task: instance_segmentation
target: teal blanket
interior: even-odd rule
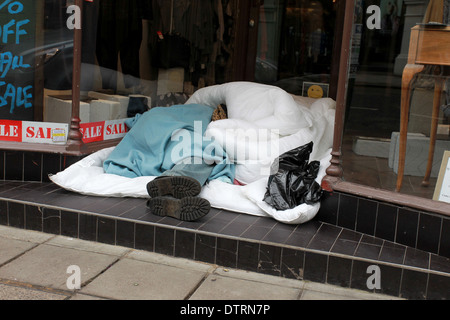
[[[103,167],[106,173],[133,178],[143,176],[159,176],[165,171],[171,169],[175,164],[193,157],[201,158],[207,163],[216,164],[208,180],[219,179],[229,182],[234,181],[235,165],[231,163],[223,149],[213,141],[206,139],[204,135],[214,110],[212,107],[196,104],[178,105],[168,107],[157,107],[127,120],[126,124],[131,129],[104,162]]]

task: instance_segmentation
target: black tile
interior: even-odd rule
[[[430,269],[433,270],[437,271],[444,272],[450,275],[450,258],[445,257],[436,255],[434,254],[430,254]]]
[[[175,256],[178,257],[189,259],[194,259],[194,257],[195,251],[194,253],[195,245],[195,233],[178,230],[176,230],[175,237]]]
[[[173,229],[159,227],[155,227],[155,244],[154,249],[156,253],[167,254],[165,255],[173,256],[174,254],[174,247],[175,243],[174,242],[175,230]]]
[[[404,265],[406,266],[410,266],[424,269],[428,269],[429,268],[430,258],[430,254],[427,252],[408,247],[407,247],[404,261]]]
[[[351,282],[350,287],[356,289],[374,292],[374,288],[369,288],[368,283],[371,285],[375,285],[376,277],[374,273],[378,271],[373,271],[368,268],[372,266],[377,266],[370,262],[357,260],[354,260],[352,267]],[[383,275],[380,275],[380,279],[381,277]]]
[[[436,253],[438,252],[442,221],[441,217],[434,216],[424,213],[420,213],[419,220],[419,225],[417,243],[417,248],[429,252]]]
[[[56,209],[52,209],[43,207],[43,232],[48,233],[60,235],[60,211]]]
[[[279,276],[281,267],[281,247],[261,244],[259,248],[259,257],[258,272],[266,274],[274,275]]]
[[[235,219],[237,218],[238,214],[232,213],[226,211],[222,211],[218,213],[211,219],[210,219],[199,228],[199,230],[218,233],[222,230]]]
[[[97,220],[97,241],[103,243],[114,245],[116,240],[116,221],[117,220],[103,217],[98,217]]]
[[[427,292],[427,299],[432,300],[450,300],[450,277],[441,275],[434,274],[430,274],[428,283]]]
[[[239,241],[238,246],[238,251],[237,268],[240,269],[250,271],[257,272],[258,267],[259,255],[259,243],[243,241]]]
[[[403,269],[402,279],[400,293],[400,297],[411,300],[421,300],[426,298],[426,291],[428,279],[428,274],[423,272],[413,271],[415,270]]]
[[[15,151],[5,151],[5,180],[15,180],[22,181],[23,179],[23,167],[24,163],[23,162],[24,156],[23,152]]]
[[[327,277],[327,283],[343,287],[349,287],[350,285],[351,274],[352,266],[352,260],[344,258],[333,256],[329,256],[328,264]]]
[[[399,208],[398,215],[397,227],[396,238],[396,242],[402,244],[412,247],[416,246],[419,212],[404,208]]]
[[[355,252],[360,240],[361,240],[362,234],[357,232],[345,229],[344,228],[333,245],[332,249],[331,247],[331,252],[344,254],[349,255],[354,255]]]
[[[205,235],[200,234],[196,234],[195,260],[210,263],[215,263],[216,243],[216,237]]]
[[[357,212],[358,204],[358,198],[356,197],[344,194],[341,194],[340,197],[338,214],[337,225],[348,229],[355,230]]]
[[[338,211],[339,199],[339,193],[335,192],[330,192],[324,191],[321,200],[321,206],[317,214],[316,219],[320,221],[332,224],[336,224],[337,222]]]
[[[103,197],[96,197],[98,198],[93,198],[90,207],[89,205],[89,210],[96,213],[104,213],[112,216],[116,216],[115,215],[111,209],[117,205],[127,200],[123,198]]]
[[[281,276],[287,278],[295,279],[299,280],[303,279],[304,267],[304,251],[300,250],[290,249],[284,247],[282,251],[281,266]]]
[[[216,264],[226,267],[236,268],[237,262],[237,240],[222,238],[217,238],[216,260]]]
[[[36,206],[26,205],[25,208],[25,228],[29,230],[42,231],[43,225],[43,215],[41,209],[41,207]]]
[[[383,242],[383,241],[377,238],[367,235],[363,235],[355,253],[355,256],[363,258],[378,260],[381,250]]]
[[[264,226],[255,224],[249,226],[241,235],[242,238],[258,240],[262,240],[267,234],[271,229],[271,227]]]
[[[268,232],[262,240],[265,241],[277,243],[285,243],[293,231],[294,231],[296,227],[297,226],[280,223],[278,223]]]
[[[117,220],[116,225],[116,245],[122,246],[130,248],[134,248],[135,225],[135,223],[131,221],[127,221]]]
[[[43,161],[42,166],[42,181],[45,182],[49,182],[50,180],[48,176],[51,174],[56,174],[61,171],[61,154],[43,153],[42,157]]]
[[[379,260],[392,263],[403,264],[404,259],[406,251],[406,247],[402,245],[386,241],[383,244],[380,255],[379,256]]]
[[[235,219],[223,229],[219,232],[222,234],[234,236],[241,236],[251,225],[255,223],[255,221],[259,218],[254,216],[245,214],[238,214]]]
[[[145,199],[123,198],[116,198],[116,200],[111,200],[116,203],[109,203],[112,204],[111,206],[106,208],[101,212],[99,213],[104,213],[113,216],[122,216],[128,211],[134,208],[139,205],[141,205],[144,200],[145,203]]]
[[[450,218],[443,218],[442,227],[441,237],[439,249],[439,255],[444,256],[450,258]]]
[[[339,235],[343,228],[330,225],[326,224],[322,224],[320,228],[310,242],[307,248],[325,251],[329,251]]]
[[[25,152],[24,155],[24,181],[42,181],[42,153],[32,152]]]
[[[304,280],[308,280],[310,281],[324,283],[326,282],[327,266],[328,261],[328,257],[329,256],[306,251],[304,258]]]
[[[181,225],[181,220],[177,219],[167,216],[163,217],[162,218],[162,219],[158,221],[158,225],[159,224],[167,226],[171,226],[174,227],[179,225],[180,223]]]
[[[376,216],[378,208],[378,204],[376,201],[360,198],[358,201],[358,207],[356,227],[356,231],[371,235],[375,235],[375,228]]]
[[[140,250],[144,250],[148,251],[153,252],[154,248],[154,244],[155,228],[154,226],[140,223],[136,223],[135,228],[135,248]]]
[[[148,213],[138,218],[139,221],[149,223],[155,223],[159,222],[162,218],[161,216],[157,216],[157,215],[150,213]]]
[[[80,213],[79,216],[79,235],[78,235],[80,239],[91,241],[96,241],[97,227],[97,217],[93,215],[85,214]]]
[[[61,170],[63,170],[76,163],[84,158],[84,156],[75,156],[63,155],[61,161]]]
[[[320,228],[321,224],[319,221],[314,220],[300,225],[291,233],[289,237],[286,241],[285,244],[303,248],[307,247],[311,240]]]
[[[9,201],[8,204],[8,220],[9,226],[10,226],[18,228],[24,228],[25,226],[25,205],[21,203],[18,203]]]
[[[66,211],[62,210],[60,213],[61,217],[61,235],[69,237],[78,238],[78,213],[74,212]]]
[[[375,293],[379,293],[393,296],[398,297],[400,293],[400,288],[402,276],[402,269],[398,267],[394,267],[382,264],[379,265],[380,271],[380,289],[375,289]]]
[[[0,201],[0,225],[8,225],[8,205],[7,201],[1,200]]]
[[[398,209],[396,206],[385,204],[380,203],[378,207],[376,226],[375,232],[375,236],[390,241],[394,241],[395,237],[395,229],[397,218],[397,213]]]

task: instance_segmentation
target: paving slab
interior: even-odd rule
[[[300,295],[302,289],[289,286],[282,286],[264,282],[223,276],[216,274],[210,274],[205,280],[197,289],[190,298],[190,300],[296,300]]]
[[[21,287],[2,284],[0,284],[0,300],[60,300],[64,300],[69,296],[60,294],[52,293],[44,291]]]
[[[174,257],[147,251],[137,250],[132,250],[127,253],[125,257],[131,259],[137,260],[159,264],[163,265],[167,265],[179,268],[203,272],[213,272],[216,268],[216,266],[210,264],[177,257]]]
[[[124,255],[132,249],[120,246],[109,245],[101,243],[84,240],[73,238],[61,236],[57,236],[44,243],[47,245],[51,245],[59,247],[70,248],[78,250],[104,254],[107,255],[111,255],[119,257]]]
[[[402,299],[391,296],[363,291],[361,290],[345,288],[337,286],[326,284],[305,281],[302,294],[300,298],[302,300],[400,300]]]
[[[82,284],[92,279],[118,259],[116,256],[108,255],[86,251],[43,244],[31,250],[14,260],[0,267],[0,279],[9,279],[25,283],[64,290],[68,289],[66,282],[72,274],[67,272],[70,265],[75,265],[80,268],[81,282]]]
[[[0,236],[0,266],[14,258],[38,245],[38,244],[26,241],[13,239],[1,238]]]
[[[13,239],[31,242],[34,243],[42,243],[56,236],[43,233],[37,231],[27,230],[0,225],[0,238]]]
[[[205,276],[205,272],[183,268],[131,259],[123,258],[95,279],[85,287],[80,290],[80,293],[93,295],[112,299],[129,300],[181,300],[188,296],[196,287]]]

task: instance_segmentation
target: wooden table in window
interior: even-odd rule
[[[411,87],[412,81],[416,75],[424,69],[426,65],[436,66],[437,69],[442,66],[450,66],[450,26],[431,26],[417,25],[411,29],[411,33],[408,60],[403,72],[402,81],[401,112],[399,146],[399,158],[396,191],[400,191],[402,185],[404,172],[409,114],[411,94]],[[438,72],[435,77],[435,85],[433,107],[431,123],[429,152],[426,172],[422,185],[428,186],[432,167],[436,138],[441,95],[444,81],[444,77]]]

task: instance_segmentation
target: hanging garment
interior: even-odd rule
[[[139,52],[142,40],[142,19],[146,17],[149,13],[149,3],[145,0],[101,0],[99,10],[98,30],[97,35],[97,59],[101,69],[102,80],[103,88],[116,90],[117,80],[118,59],[120,54],[121,70],[124,75],[125,88],[129,88],[135,86],[139,83],[140,73]]]

